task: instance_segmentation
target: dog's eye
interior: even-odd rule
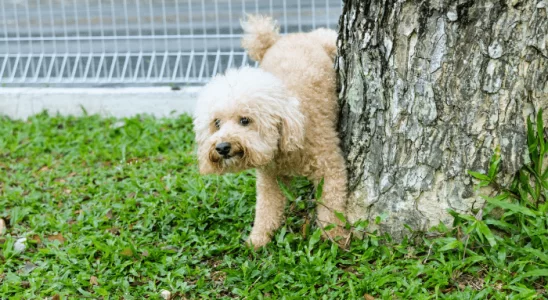
[[[246,126],[251,122],[249,118],[245,117],[242,117],[240,120],[240,124],[244,126]]]
[[[215,119],[214,122],[215,127],[218,129],[220,128],[221,122],[219,119]]]

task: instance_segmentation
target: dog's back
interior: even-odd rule
[[[335,132],[338,108],[336,90],[336,74],[334,68],[334,61],[336,54],[336,45],[337,33],[332,30],[321,28],[308,33],[297,33],[281,36],[275,23],[271,18],[258,16],[249,16],[247,22],[243,24],[245,34],[241,44],[247,50],[251,58],[259,62],[261,68],[273,74],[282,80],[290,91],[301,101],[301,108],[307,120],[306,135],[310,137],[319,136],[325,137],[325,142],[338,144],[338,138]],[[312,137],[309,141],[317,141]]]

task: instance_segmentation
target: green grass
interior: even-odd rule
[[[546,214],[546,188],[530,187],[533,193],[540,190],[537,200],[512,200],[513,191],[522,190],[526,198],[529,192],[522,182],[500,192],[500,196],[486,205],[483,220],[457,214],[454,228],[437,227],[428,235],[415,234],[414,238],[396,244],[388,237],[367,233],[363,240],[355,239],[347,252],[319,238],[320,230],[310,225],[313,192],[306,181],[297,180],[294,185],[299,197],[287,206],[289,218],[266,248],[255,251],[243,246],[253,221],[255,194],[253,171],[224,177],[198,175],[196,165],[191,121],[187,116],[171,119],[141,117],[119,120],[93,116],[77,117],[60,117],[41,114],[24,122],[0,118],[0,215],[8,224],[7,232],[0,237],[0,299],[42,299],[46,297],[103,299],[158,299],[162,290],[170,290],[176,298],[206,298],[364,299],[457,299],[541,299],[546,296],[548,269],[548,220]],[[14,242],[21,237],[27,237],[25,252],[14,251]],[[485,184],[495,184],[495,179],[483,178]],[[532,172],[522,175],[530,179]]]

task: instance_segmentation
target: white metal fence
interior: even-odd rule
[[[341,9],[341,0],[129,0],[0,0],[0,81],[3,86],[74,86],[200,84],[206,82],[214,73],[223,72],[226,68],[248,64],[249,60],[240,46],[241,31],[239,20],[247,13],[258,13],[271,15],[279,21],[282,33],[307,30],[319,27],[336,28]]]

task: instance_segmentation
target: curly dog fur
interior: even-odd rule
[[[257,248],[269,242],[273,233],[282,223],[286,198],[278,186],[277,179],[287,182],[291,176],[307,176],[316,186],[324,179],[322,202],[317,208],[318,225],[336,224],[334,228],[324,232],[324,236],[344,244],[348,235],[334,212],[345,212],[346,198],[346,169],[336,128],[338,106],[336,96],[336,77],[333,65],[336,49],[336,32],[326,29],[320,29],[307,33],[297,33],[280,36],[275,22],[268,17],[248,16],[248,21],[242,24],[245,32],[242,44],[252,58],[260,62],[260,69],[250,68],[234,69],[212,79],[204,88],[198,100],[194,119],[200,172],[204,174],[220,174],[252,168],[257,168],[257,197],[255,222],[247,242]]]

